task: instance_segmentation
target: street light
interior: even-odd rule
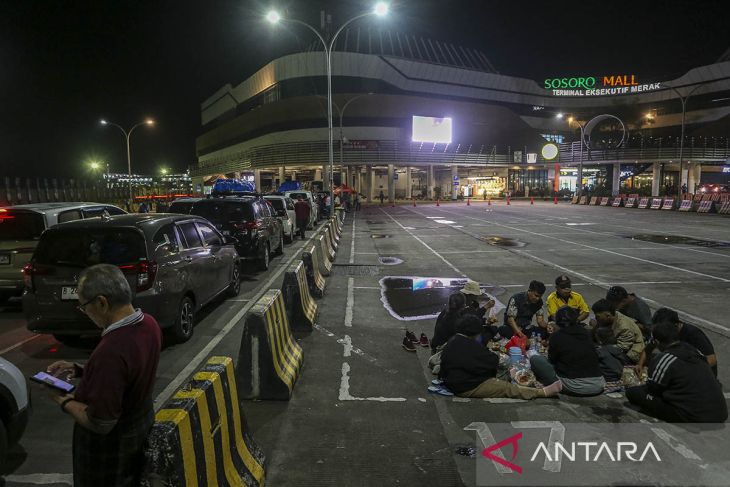
[[[371,11],[362,13],[344,22],[335,32],[328,43],[321,32],[307,23],[297,19],[284,18],[277,12],[273,10],[268,12],[265,19],[272,24],[276,24],[282,21],[298,24],[304,26],[314,33],[323,45],[326,61],[327,88],[328,128],[328,164],[325,190],[332,190],[334,153],[333,132],[333,112],[332,89],[332,77],[331,60],[332,50],[339,35],[345,27],[355,21],[368,16],[373,15],[380,17],[387,15],[390,6],[385,2],[378,2]],[[331,197],[330,202],[330,214],[334,215],[334,201]]]
[[[161,168],[160,171],[161,175],[165,176],[166,175],[167,175],[169,171],[168,170],[167,168]]]
[[[128,168],[129,199],[130,206],[132,202],[132,181],[131,164],[130,141],[131,133],[138,127],[144,125],[151,126],[155,126],[155,120],[148,118],[143,121],[136,124],[127,131],[124,128],[117,124],[103,119],[100,120],[100,124],[105,126],[108,125],[118,128],[124,135],[126,139],[126,144]]]

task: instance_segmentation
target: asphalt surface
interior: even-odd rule
[[[368,207],[347,217],[332,276],[328,278],[325,297],[318,301],[320,312],[317,328],[310,334],[296,336],[304,350],[304,366],[290,402],[252,401],[242,403],[252,434],[267,454],[267,485],[518,485],[513,478],[491,475],[487,484],[477,471],[478,452],[489,443],[480,424],[534,421],[604,425],[614,423],[656,425],[653,419],[626,407],[622,394],[612,397],[543,399],[529,402],[448,398],[426,392],[432,376],[427,366],[429,348],[409,353],[400,348],[405,329],[432,336],[434,319],[400,320],[394,316],[428,314],[444,302],[426,303],[415,295],[390,302],[390,311],[385,307],[380,282],[388,277],[471,278],[487,286],[502,304],[534,278],[551,285],[557,275],[566,273],[589,304],[604,296],[608,286],[619,284],[645,298],[653,309],[666,305],[681,311],[683,318],[702,327],[716,347],[720,380],[730,375],[728,344],[730,329],[725,308],[730,283],[730,219],[720,216],[626,209],[515,202],[511,204],[478,202],[435,205]],[[211,354],[238,357],[242,312],[260,292],[280,286],[282,266],[299,255],[299,240],[273,261],[270,272],[247,275],[240,297],[211,305],[205,310],[190,342],[163,350],[156,390],[160,403]],[[71,422],[37,389],[33,387],[33,416],[20,446],[12,452],[7,485],[69,485]],[[84,360],[90,351],[64,347],[48,337],[28,333],[20,309],[9,307],[0,311],[0,350],[2,354],[29,376],[57,359]],[[701,440],[685,440],[680,451],[696,451],[695,459],[681,469],[702,485],[726,485],[730,468],[725,450],[703,451]],[[630,473],[627,482],[683,485],[680,476],[665,464]],[[567,476],[550,485],[610,485],[616,479],[602,469],[566,471]],[[381,257],[394,257],[403,261],[395,265],[382,265]],[[477,458],[463,455],[469,447],[477,449]],[[705,242],[688,241],[664,236],[688,237]]]

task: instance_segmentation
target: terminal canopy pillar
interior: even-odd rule
[[[374,180],[375,173],[373,170],[372,166],[367,166],[366,177],[366,190],[365,194],[368,201],[373,201]]]
[[[356,189],[358,193],[363,193],[362,174],[362,167],[358,166],[356,170],[357,172],[356,185]]]
[[[388,200],[392,202],[395,201],[395,186],[394,182],[395,173],[393,164],[388,164]]]
[[[430,200],[434,198],[434,191],[433,193],[434,185],[434,169],[433,165],[429,165],[428,167],[427,180],[427,196]]]
[[[279,185],[281,185],[284,181],[285,183],[285,168],[286,167],[282,166],[278,168],[278,175]]]
[[[613,163],[612,186],[611,193],[614,197],[619,195],[620,191],[620,178],[621,174],[620,167],[620,163]]]
[[[657,162],[652,164],[652,196],[657,197],[660,195],[661,181],[661,164]]]
[[[696,163],[688,163],[688,181],[687,185],[689,193],[696,193],[698,187],[699,187],[701,179],[701,167],[700,163],[694,162]]]
[[[259,169],[254,169],[254,180],[255,190],[259,192],[262,192],[261,179],[261,170]]]
[[[457,200],[459,188],[458,170],[458,166],[456,164],[452,164],[451,169],[451,186],[452,184],[451,199],[453,200]]]
[[[410,166],[407,166],[406,169],[405,177],[406,181],[405,180],[406,186],[406,199],[409,200],[412,198],[412,187],[411,180],[412,182],[411,174],[411,170]]]
[[[292,173],[291,179],[292,181],[296,181],[297,179],[297,172],[293,170],[292,169],[291,175]]]

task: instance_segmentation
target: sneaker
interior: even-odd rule
[[[431,382],[431,384],[435,386],[439,386],[443,384],[443,381],[439,379],[433,379]]]
[[[416,352],[416,349],[413,343],[409,338],[407,335],[403,338],[402,347],[407,351],[412,352]]]
[[[437,385],[433,385],[428,387],[428,392],[438,394],[444,396],[454,396],[454,393],[447,388],[441,385],[435,386]]]
[[[430,342],[427,336],[423,333],[421,333],[419,342],[421,346],[425,348],[429,348],[430,346]]]
[[[419,341],[416,337],[414,333],[409,331],[406,331],[406,339],[407,339],[413,343],[415,344],[419,343]]]

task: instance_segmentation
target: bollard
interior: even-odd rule
[[[437,207],[440,206],[439,201],[439,199],[436,200],[436,205]]]
[[[316,322],[318,311],[318,307],[311,295],[308,288],[305,267],[303,261],[299,260],[292,264],[285,273],[282,289],[288,320],[292,330],[311,332]]]
[[[554,198],[554,204],[557,205],[558,203],[558,198],[556,195]]]
[[[470,198],[467,198],[467,206],[470,206]]]
[[[491,198],[488,198],[488,206],[491,206]]]
[[[284,307],[283,296],[278,289],[269,289],[255,304],[245,316],[236,374],[241,391],[241,397],[248,399],[279,400],[289,400],[296,382],[300,375],[303,359],[302,349],[291,334]]]
[[[414,207],[416,207],[416,203],[415,198],[412,200],[413,206]]]
[[[534,197],[530,197],[530,205],[534,205]]]
[[[508,196],[507,198],[506,205],[509,206],[510,206],[510,197]]]

